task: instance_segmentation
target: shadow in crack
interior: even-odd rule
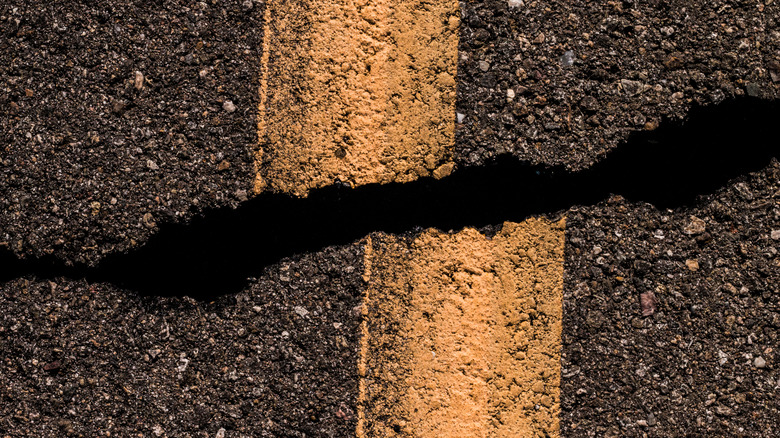
[[[600,162],[583,172],[571,173],[562,169],[524,165],[507,156],[486,167],[462,169],[442,180],[425,179],[406,184],[372,185],[355,189],[332,187],[313,192],[306,200],[273,194],[263,195],[235,209],[212,210],[186,224],[166,225],[144,246],[130,253],[110,255],[97,268],[67,267],[53,259],[20,261],[7,252],[0,257],[4,273],[0,281],[31,274],[40,278],[81,277],[126,287],[145,295],[187,295],[201,300],[239,291],[248,284],[248,277],[260,275],[264,267],[294,254],[315,251],[330,245],[348,244],[374,231],[401,233],[431,227],[447,230],[521,220],[532,215],[556,213],[576,205],[594,204],[615,193],[634,201],[647,201],[661,208],[691,205],[699,196],[713,193],[732,179],[760,169],[780,154],[780,143],[772,131],[780,117],[780,103],[745,98],[691,111],[686,123],[665,122],[655,131],[636,134]]]

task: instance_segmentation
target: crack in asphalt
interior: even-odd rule
[[[780,102],[741,97],[715,106],[693,108],[685,122],[664,121],[657,130],[636,133],[591,168],[573,173],[563,168],[527,165],[505,156],[486,166],[461,169],[441,181],[428,178],[405,184],[369,185],[353,189],[339,185],[317,190],[304,199],[277,194],[263,194],[234,209],[211,210],[184,224],[165,224],[145,245],[131,252],[109,255],[96,266],[71,266],[53,256],[35,259],[19,259],[7,249],[0,251],[0,282],[27,276],[52,279],[60,277],[110,283],[144,295],[187,296],[205,300],[244,289],[265,267],[283,258],[336,245],[349,244],[373,232],[401,233],[416,232],[431,227],[449,231],[521,220],[534,215],[557,215],[577,205],[593,205],[615,194],[637,202],[648,202],[659,208],[681,208],[695,204],[733,180],[763,168],[780,155],[780,141],[774,130],[780,117]]]

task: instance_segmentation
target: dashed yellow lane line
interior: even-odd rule
[[[260,143],[255,157],[257,170],[255,193],[270,190],[305,196],[312,189],[340,182],[352,185],[410,181],[422,176],[444,177],[452,171],[453,165],[447,156],[454,142],[456,78],[459,17],[458,0],[269,0],[266,7],[266,22],[258,128]]]
[[[359,362],[359,410],[356,434],[359,438],[392,436],[413,437],[538,437],[558,435],[563,268],[564,220],[553,222],[542,219],[531,219],[522,223],[506,223],[498,234],[490,238],[473,229],[466,229],[454,235],[430,230],[411,240],[381,235],[369,240],[365,258],[367,289],[363,306],[364,317]]]

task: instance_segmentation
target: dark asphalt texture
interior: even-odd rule
[[[96,6],[86,0],[57,2],[9,0],[0,7],[0,251],[26,257],[52,255],[66,261],[94,264],[110,255],[140,248],[163,224],[185,223],[197,213],[246,202],[252,181],[264,3],[256,0],[147,2],[140,0],[112,0]],[[271,264],[241,292],[213,290],[213,297],[155,297],[84,279],[22,277],[0,284],[0,437],[97,436],[165,436],[226,437],[284,436],[349,437],[355,433],[359,307],[363,287],[360,244],[322,249]],[[780,435],[778,350],[780,257],[780,169],[776,160],[759,172],[739,178],[694,204],[669,210],[620,198],[568,209],[563,339],[561,436],[720,436],[771,437]],[[460,167],[484,167],[500,155],[522,162],[585,170],[638,131],[650,131],[685,116],[693,106],[712,106],[742,96],[776,101],[780,92],[780,5],[776,2],[701,1],[525,2],[518,8],[495,0],[462,2],[457,113],[464,115],[457,126],[454,158]],[[739,143],[717,146],[745,150]]]
[[[583,0],[521,1],[521,7],[511,8],[507,0],[461,1],[462,19],[459,51],[457,112],[463,116],[456,130],[455,160],[462,165],[481,165],[500,154],[510,154],[523,161],[580,169],[588,167],[626,140],[631,132],[656,129],[665,120],[683,119],[692,105],[712,105],[743,95],[775,100],[780,94],[780,5],[776,2],[699,1],[669,0],[596,2]]]
[[[256,125],[259,52],[262,41],[262,2],[248,10],[238,1],[220,2],[119,0],[100,3],[76,0],[55,2],[9,0],[0,5],[0,186],[0,244],[18,254],[39,256],[52,253],[71,261],[94,262],[108,253],[128,250],[143,243],[162,223],[183,221],[199,210],[236,204],[246,199],[253,175],[251,151],[257,142]],[[224,110],[225,101],[233,102],[234,112]]]
[[[726,437],[774,437],[780,435],[780,349],[780,285],[780,163],[776,160],[764,170],[741,178],[694,207],[662,211],[648,204],[630,203],[618,197],[598,205],[573,209],[568,213],[563,318],[562,394],[562,436],[569,437]]]
[[[268,269],[244,291],[205,303],[185,297],[143,298],[105,283],[90,284],[82,280],[37,281],[33,278],[20,278],[0,286],[0,437],[98,437],[102,436],[187,437],[215,437],[222,428],[227,437],[345,437],[354,434],[357,386],[356,370],[360,312],[356,310],[363,292],[362,246],[355,244],[286,260]]]

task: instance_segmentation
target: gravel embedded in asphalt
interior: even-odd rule
[[[777,242],[770,237],[780,220],[780,166],[776,160],[768,167],[736,182],[692,208],[661,211],[648,204],[631,203],[618,198],[594,206],[574,208],[568,215],[564,297],[562,396],[562,434],[567,437],[688,436],[770,437],[780,433],[780,404],[776,395],[780,379],[778,340],[780,333],[780,309],[777,304],[780,267]],[[645,294],[654,294],[654,312],[645,312]]]

